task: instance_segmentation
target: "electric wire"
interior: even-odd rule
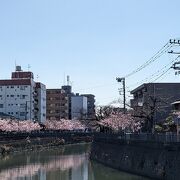
[[[151,82],[151,83],[156,81],[166,74],[172,67],[167,68],[169,69],[163,71],[161,75],[160,75],[155,79]],[[174,61],[175,62],[177,62],[178,58],[179,60],[180,55],[178,55]]]
[[[167,64],[159,70],[149,76],[144,79],[140,81],[135,83],[136,84],[132,84],[126,87],[127,89],[131,89],[130,88],[139,84],[143,84],[141,83],[146,82],[153,80],[152,79],[157,77],[162,73],[167,70],[164,70],[171,65],[175,62],[176,62],[179,57],[178,55],[178,57],[174,59],[169,63]]]
[[[171,68],[170,66],[168,69],[163,71],[163,73],[157,77],[157,78],[150,82],[151,83],[155,82],[156,81],[166,74]]]
[[[173,45],[168,42],[169,43],[167,43],[153,56],[147,61],[139,67],[130,73],[125,76],[125,78],[127,78],[131,76],[145,68],[149,65],[155,61],[170,49]]]

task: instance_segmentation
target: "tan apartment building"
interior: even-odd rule
[[[60,89],[47,89],[46,93],[47,95],[46,100],[47,104],[46,105],[47,109],[46,111],[47,115],[47,119],[51,120],[56,119],[54,120],[67,119],[69,118],[69,102],[67,93],[64,90]]]

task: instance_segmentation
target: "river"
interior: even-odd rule
[[[90,161],[89,158],[90,146],[86,144],[87,145],[71,145],[51,150],[41,150],[28,152],[18,153],[11,155],[5,156],[0,159],[0,180],[148,180],[148,179],[130,174],[118,171],[104,166],[95,162]]]

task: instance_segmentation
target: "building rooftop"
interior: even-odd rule
[[[31,85],[31,79],[12,79],[8,80],[0,80],[0,86],[16,85]]]
[[[133,94],[142,89],[146,87],[146,86],[153,85],[180,85],[180,83],[176,83],[167,82],[163,83],[145,83],[132,90],[130,93]]]

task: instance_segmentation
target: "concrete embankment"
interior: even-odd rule
[[[0,156],[15,152],[28,151],[41,149],[48,148],[56,147],[64,145],[72,144],[85,143],[92,142],[92,137],[87,134],[79,133],[55,133],[51,132],[53,133],[49,133],[43,134],[42,133],[30,134],[26,133],[22,134],[11,134],[5,135],[7,134],[0,135]]]
[[[176,143],[151,142],[139,141],[131,141],[120,139],[102,138],[96,136],[93,141],[91,153],[91,159],[95,160],[107,166],[131,173],[137,174],[139,175],[148,177],[154,179],[180,180],[180,144]]]

